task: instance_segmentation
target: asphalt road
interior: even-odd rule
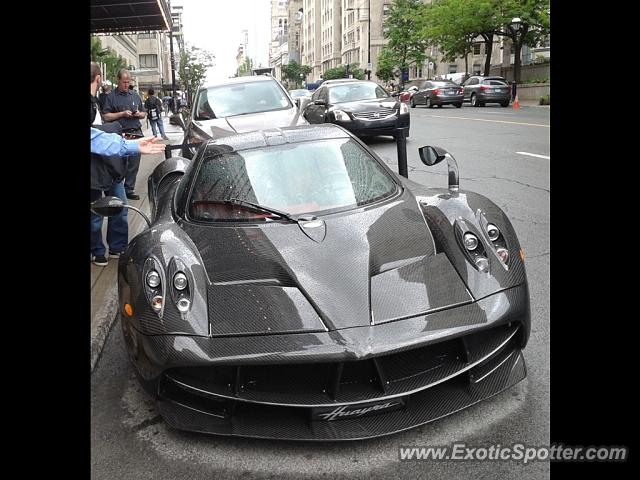
[[[423,145],[436,145],[447,149],[458,160],[461,187],[487,195],[505,210],[514,226],[524,249],[531,296],[532,334],[524,353],[528,369],[528,377],[515,387],[477,405],[422,427],[379,439],[335,444],[239,439],[192,434],[168,429],[151,403],[138,386],[126,358],[119,322],[115,324],[91,380],[91,470],[93,479],[155,479],[274,478],[427,478],[432,479],[483,478],[536,479],[549,477],[549,463],[539,462],[523,465],[512,461],[504,462],[399,461],[399,446],[440,446],[459,442],[477,446],[495,444],[506,446],[513,444],[544,445],[549,443],[549,237],[550,159],[520,153],[549,156],[549,109],[532,107],[518,110],[496,106],[473,108],[465,105],[461,110],[451,107],[428,109],[419,107],[411,110],[411,134],[407,144],[410,179],[433,186],[446,186],[446,165],[426,167],[419,160],[417,148]],[[397,172],[396,147],[392,140],[381,137],[367,141]]]

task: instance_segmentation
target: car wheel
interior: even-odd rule
[[[460,108],[462,107],[462,103],[456,103],[455,106],[456,108]]]
[[[471,97],[471,106],[475,107],[479,106],[477,101],[477,97],[476,94],[472,94]]]
[[[414,99],[413,96],[410,100],[410,106],[411,108],[415,108],[416,106],[416,104]]]
[[[433,108],[433,105],[429,96],[428,98],[427,96],[425,104],[427,108]]]
[[[505,102],[502,102],[501,105],[503,107],[508,107],[509,105],[509,101]]]
[[[443,104],[437,104],[438,109],[439,108],[442,108],[443,106]]]

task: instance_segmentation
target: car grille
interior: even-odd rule
[[[178,390],[219,400],[240,400],[247,402],[297,407],[310,407],[381,400],[386,397],[408,394],[433,386],[474,367],[510,344],[515,345],[519,324],[509,324],[450,340],[401,352],[355,361],[296,364],[185,367],[169,369],[165,372],[163,384],[170,387],[165,394]]]
[[[355,113],[353,115],[356,119],[375,120],[387,118],[396,114],[396,110],[393,108],[381,108],[374,111]]]

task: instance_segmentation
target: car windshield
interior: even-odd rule
[[[504,82],[496,80],[489,80],[491,81],[486,81],[484,82],[485,84],[501,86],[506,86],[508,85]]]
[[[289,92],[290,94],[293,98],[306,96],[310,96],[312,94],[307,90],[302,89],[298,89],[296,90],[292,90]]]
[[[199,169],[188,201],[189,217],[193,220],[207,222],[281,220],[278,216],[240,203],[244,201],[294,215],[307,214],[347,209],[370,204],[393,195],[397,190],[397,185],[393,179],[373,157],[354,140],[344,138],[296,143],[232,152],[217,152],[204,158]]]
[[[333,86],[329,88],[329,103],[335,103],[348,102],[361,100],[365,100],[388,97],[388,94],[379,86],[373,83],[358,83],[356,84],[346,84]]]
[[[459,85],[453,82],[449,81],[432,81],[433,85],[439,87],[458,87]]]
[[[285,93],[274,81],[257,81],[244,83],[224,85],[209,88],[201,91],[197,101],[196,110],[196,119],[207,119],[254,113],[292,108],[292,105]]]

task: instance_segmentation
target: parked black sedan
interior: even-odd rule
[[[464,101],[470,101],[473,107],[483,106],[488,103],[498,103],[503,107],[508,107],[511,97],[511,89],[504,78],[500,77],[494,77],[472,76],[467,79],[463,84],[464,90]]]
[[[408,137],[410,125],[410,118],[408,106],[397,99],[389,96],[385,90],[374,82],[350,80],[343,82],[324,84],[314,92],[310,103],[304,111],[303,116],[311,124],[328,123],[334,123],[339,125],[359,136],[372,135],[388,135],[395,136],[400,128],[405,130]]]
[[[410,104],[413,109],[418,105],[424,105],[430,108],[436,105],[440,108],[444,105],[449,104],[454,105],[458,108],[462,107],[463,99],[463,90],[459,85],[451,81],[432,81],[424,81],[417,91],[410,97]]]

